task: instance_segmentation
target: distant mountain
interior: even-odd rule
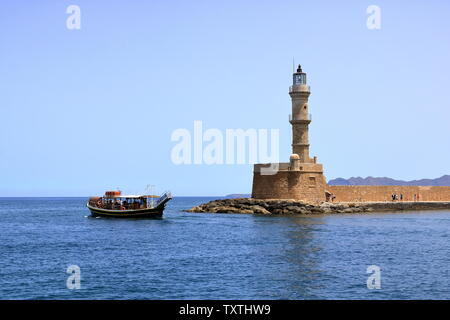
[[[370,176],[365,178],[359,177],[352,177],[348,179],[340,178],[333,179],[328,182],[329,185],[333,185],[337,186],[342,185],[364,185],[375,186],[379,185],[398,186],[450,186],[450,175],[443,175],[442,177],[434,179],[424,179],[408,181],[398,180],[386,177],[372,177]],[[223,197],[226,198],[250,198],[252,194],[229,194]]]
[[[408,181],[398,180],[386,177],[372,177],[370,176],[365,178],[357,177],[352,177],[348,179],[340,178],[333,179],[328,182],[329,185],[370,185],[374,186],[378,185],[403,186],[450,186],[450,175],[445,175],[441,177],[434,179],[425,179]]]

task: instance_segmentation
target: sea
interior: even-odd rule
[[[450,210],[386,213],[342,214],[307,216],[271,216],[240,214],[219,214],[187,213],[182,210],[215,199],[207,197],[175,197],[168,205],[162,218],[125,220],[110,218],[92,218],[85,205],[87,198],[0,198],[0,299],[252,299],[450,299]]]

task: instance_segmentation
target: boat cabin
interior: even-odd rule
[[[89,205],[99,208],[103,209],[112,210],[134,210],[141,209],[152,208],[156,205],[154,199],[160,197],[153,195],[122,195],[120,191],[106,191],[104,196],[100,197],[91,197],[89,200]]]

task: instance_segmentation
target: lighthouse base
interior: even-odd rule
[[[289,163],[279,163],[277,172],[268,172],[263,169],[272,166],[273,168],[273,164],[258,164],[254,165],[254,169],[252,193],[252,198],[261,199],[291,199],[300,200],[314,204],[321,203],[328,200],[326,194],[326,180],[323,174],[323,165],[315,163],[301,163],[299,170],[291,170]]]

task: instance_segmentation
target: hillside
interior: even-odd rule
[[[435,179],[424,179],[408,181],[398,180],[386,177],[372,177],[370,176],[365,178],[357,177],[352,177],[348,179],[340,178],[333,179],[328,182],[329,185],[387,185],[410,186],[450,186],[450,175],[445,175]]]

